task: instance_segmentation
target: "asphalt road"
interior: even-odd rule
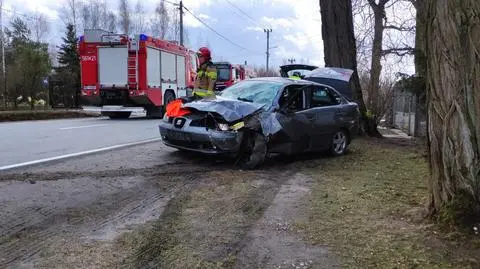
[[[158,120],[145,119],[144,117],[135,117],[125,120],[114,120],[103,118],[70,119],[60,120],[30,121],[7,123],[0,123],[0,170],[8,166],[31,162],[68,155],[113,147],[153,139],[159,139],[157,126]]]

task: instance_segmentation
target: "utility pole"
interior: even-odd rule
[[[289,64],[293,64],[296,60],[292,58],[290,59],[286,60],[291,63]]]
[[[270,57],[269,48],[270,50],[269,44],[269,40],[270,34],[272,31],[272,29],[264,29],[264,31],[267,35],[267,43],[266,60],[266,70],[268,73],[269,67],[269,55]]]
[[[179,11],[180,20],[179,18],[180,26],[180,45],[183,46],[184,41],[183,24],[183,4],[182,0],[180,0],[179,7]]]
[[[7,110],[8,100],[7,96],[8,94],[6,79],[5,57],[5,51],[4,47],[5,47],[4,41],[3,26],[3,0],[0,0],[0,37],[2,57],[2,68],[4,92],[4,106]]]

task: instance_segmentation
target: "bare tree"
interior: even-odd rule
[[[50,62],[51,60],[52,67],[57,67],[58,65],[58,51],[57,46],[53,44],[49,44],[48,47],[48,53],[50,57]]]
[[[372,125],[368,120],[366,108],[361,89],[357,68],[357,52],[354,31],[352,5],[351,0],[339,0],[335,1],[325,0],[319,0],[321,10],[322,26],[322,34],[324,45],[325,65],[328,67],[340,67],[350,69],[354,71],[352,79],[352,88],[353,98],[358,104],[364,120],[366,132],[370,135],[378,135],[378,131]]]
[[[480,25],[478,17],[480,13],[480,2],[476,0],[455,0],[447,1],[425,0],[426,26],[426,47],[428,98],[428,127],[431,176],[429,181],[431,213],[446,213],[452,220],[461,221],[477,220],[480,213],[480,100],[480,81],[477,74],[480,69],[479,53],[480,39],[478,32]]]
[[[374,16],[374,27],[371,62],[370,75],[370,80],[368,86],[369,103],[367,101],[367,107],[370,108],[376,103],[379,103],[377,99],[380,88],[380,77],[382,68],[381,61],[382,53],[383,35],[384,27],[383,23],[385,16],[385,5],[391,0],[379,0],[378,4],[375,0],[367,0],[373,12]],[[379,115],[373,115],[377,117]]]
[[[119,25],[122,32],[122,33],[126,34],[130,34],[132,25],[131,20],[131,14],[129,5],[128,0],[119,0]]]
[[[358,23],[355,26],[357,45],[358,61],[364,68],[360,68],[362,72],[366,71],[370,72],[369,78],[370,80],[367,86],[366,91],[369,97],[366,105],[373,119],[373,123],[378,122],[380,115],[373,114],[374,107],[381,102],[382,95],[379,93],[381,85],[382,67],[382,60],[389,55],[399,56],[398,62],[400,63],[404,56],[413,54],[414,50],[413,45],[413,35],[415,32],[415,15],[407,13],[411,9],[413,0],[354,0],[353,5],[353,12],[355,19]],[[376,130],[376,124],[370,127]],[[369,65],[370,69],[365,68]]]
[[[178,41],[180,40],[180,28],[179,13],[179,9],[176,7],[175,6],[170,12],[172,20],[172,24],[170,28],[170,39]]]
[[[147,24],[145,20],[145,15],[146,15],[143,4],[140,0],[138,0],[135,6],[135,10],[132,22],[132,28],[135,34],[144,33],[147,28]]]
[[[62,19],[65,24],[69,24],[70,23],[74,25],[75,29],[76,33],[77,31],[77,34],[81,27],[81,22],[80,17],[82,12],[81,9],[83,5],[82,1],[76,0],[67,0],[65,5],[60,8],[60,15]]]
[[[108,31],[112,32],[116,32],[117,27],[117,23],[116,16],[113,12],[109,12],[107,16],[107,27]]]
[[[43,41],[44,38],[48,35],[50,30],[50,26],[49,22],[46,17],[46,16],[38,12],[35,12],[32,17],[33,17],[29,24],[29,27],[33,36],[34,40],[34,41],[39,42]]]
[[[189,47],[191,46],[189,31],[185,28],[184,29],[184,46]]]
[[[414,57],[415,67],[416,74],[420,77],[425,78],[427,66],[426,67],[425,45],[426,29],[425,6],[424,0],[412,0],[412,4],[413,4],[416,10],[415,37],[415,53]]]
[[[369,108],[372,114],[377,115],[375,119],[375,124],[379,124],[381,120],[393,107],[393,101],[395,81],[391,76],[386,76],[381,79],[379,85],[379,90],[375,96],[371,96],[367,90],[370,82],[370,73],[367,71],[360,71],[360,84],[364,90],[363,95],[366,103],[370,103]]]
[[[91,28],[92,28],[91,23],[90,16],[91,18],[90,10],[89,6],[86,4],[82,4],[80,8],[81,12],[82,21],[82,25],[84,29]]]
[[[258,77],[272,77],[279,76],[279,72],[274,69],[271,69],[267,71],[265,67],[264,66],[260,67],[255,66],[254,69],[255,75]]]
[[[102,27],[102,21],[105,19],[103,15],[103,10],[102,3],[98,0],[90,0],[89,2],[84,5],[86,5],[88,10],[89,16],[88,28],[98,29]]]
[[[168,10],[165,5],[164,1],[163,0],[158,3],[156,8],[155,11],[155,15],[154,22],[152,26],[152,32],[157,36],[162,39],[165,39],[170,27],[170,23],[171,23],[169,14]]]

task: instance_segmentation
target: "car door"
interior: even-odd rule
[[[307,96],[308,109],[307,110],[311,121],[312,131],[311,138],[312,148],[317,149],[327,149],[331,144],[332,135],[339,129],[339,117],[342,117],[342,109],[340,108],[343,100],[334,95],[332,90],[329,87],[317,85],[313,85],[310,90]]]
[[[275,116],[282,128],[281,131],[271,138],[271,144],[270,152],[291,154],[305,151],[310,148],[311,144],[310,140],[311,130],[311,122],[309,115],[305,109],[306,107],[305,97],[306,97],[305,85],[293,85],[285,88],[283,91],[279,101],[278,107],[279,109],[275,112]]]

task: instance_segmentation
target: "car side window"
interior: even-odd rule
[[[280,108],[284,109],[285,108],[288,112],[292,113],[304,110],[305,108],[305,93],[304,89],[305,88],[300,85],[297,85],[293,86],[289,86],[284,89],[280,98],[279,103]]]
[[[329,88],[320,86],[316,86],[312,88],[311,94],[311,98],[310,107],[321,107],[337,105],[341,103],[341,101],[340,97],[334,94]]]

